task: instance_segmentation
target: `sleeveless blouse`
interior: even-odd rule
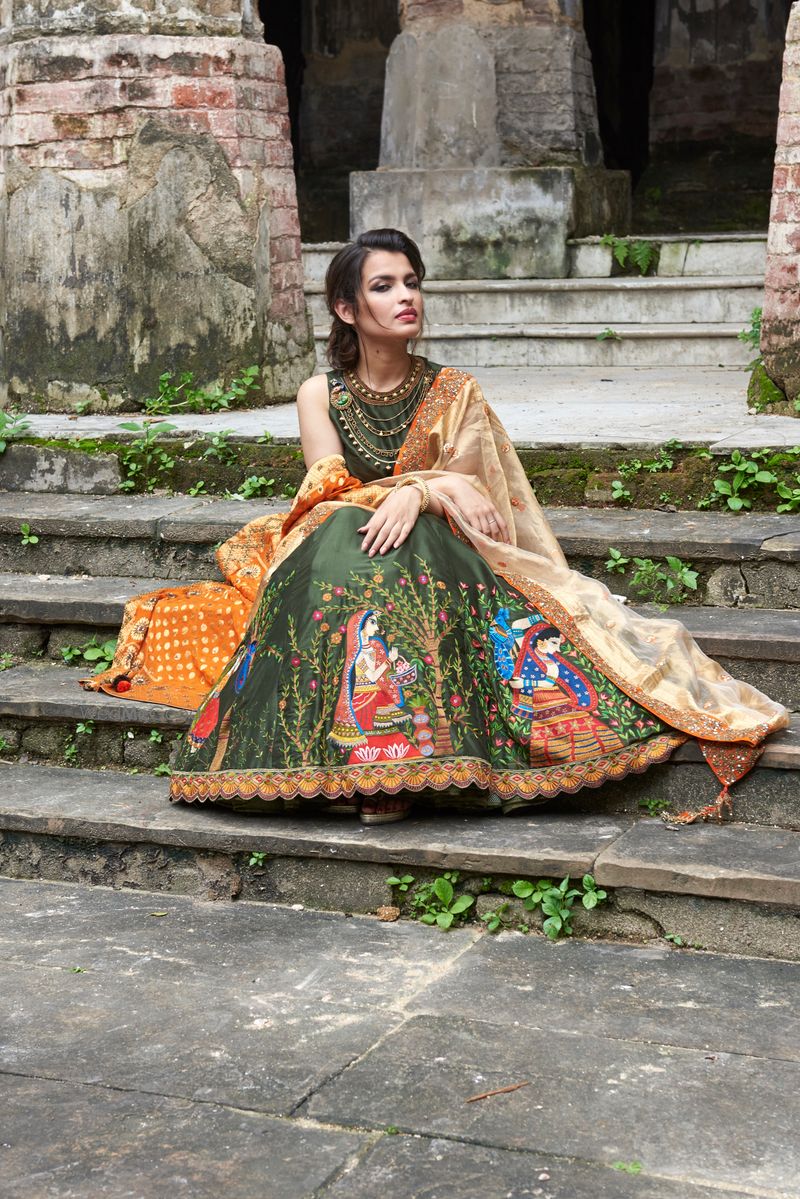
[[[442,367],[423,358],[423,380],[417,404],[400,431],[379,438],[381,451],[392,455],[390,463],[381,464],[368,457],[365,450],[352,435],[348,427],[350,422],[358,422],[359,430],[364,429],[357,415],[359,407],[366,408],[368,417],[390,424],[401,419],[408,397],[389,403],[366,405],[360,399],[357,403],[347,385],[342,370],[327,371],[329,406],[329,414],[341,438],[346,466],[351,475],[363,482],[368,483],[393,472],[398,454],[404,443],[414,418],[424,403],[431,387]],[[365,440],[377,442],[376,434],[365,429]]]

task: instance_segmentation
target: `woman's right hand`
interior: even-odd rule
[[[453,473],[444,478],[429,481],[431,490],[447,496],[455,503],[470,525],[494,540],[510,544],[510,538],[507,525],[498,508],[463,476]]]

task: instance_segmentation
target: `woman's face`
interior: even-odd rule
[[[423,304],[419,281],[406,254],[387,251],[372,251],[367,255],[362,268],[361,292],[356,313],[347,304],[339,315],[354,322],[360,334],[367,339],[384,339],[388,336],[404,339],[417,338],[422,330]]]
[[[561,636],[552,636],[544,640],[537,642],[537,650],[541,653],[548,655],[552,655],[556,653],[560,650],[562,642]]]
[[[372,614],[366,618],[363,627],[363,635],[365,639],[375,637],[378,631],[378,622],[377,617],[373,614]]]

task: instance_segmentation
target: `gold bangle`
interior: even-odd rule
[[[418,476],[409,476],[398,484],[398,488],[406,486],[415,486],[421,491],[422,500],[419,511],[420,515],[428,509],[430,502],[430,490],[425,480]]]

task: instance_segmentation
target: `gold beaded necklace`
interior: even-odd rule
[[[405,399],[408,401],[399,412],[382,418],[371,412],[372,420],[393,421],[392,425],[385,428],[376,427],[366,415],[363,402],[342,382],[335,382],[330,391],[330,403],[338,412],[343,428],[354,448],[372,464],[387,473],[393,469],[396,459],[396,448],[374,443],[369,434],[384,439],[404,434],[412,423],[436,375],[436,370],[427,365],[423,359],[415,359],[410,375],[412,385],[408,387],[408,379],[391,393],[373,393],[358,380],[364,393],[381,397],[373,402],[394,404]],[[348,385],[356,378],[350,371],[343,376]]]

